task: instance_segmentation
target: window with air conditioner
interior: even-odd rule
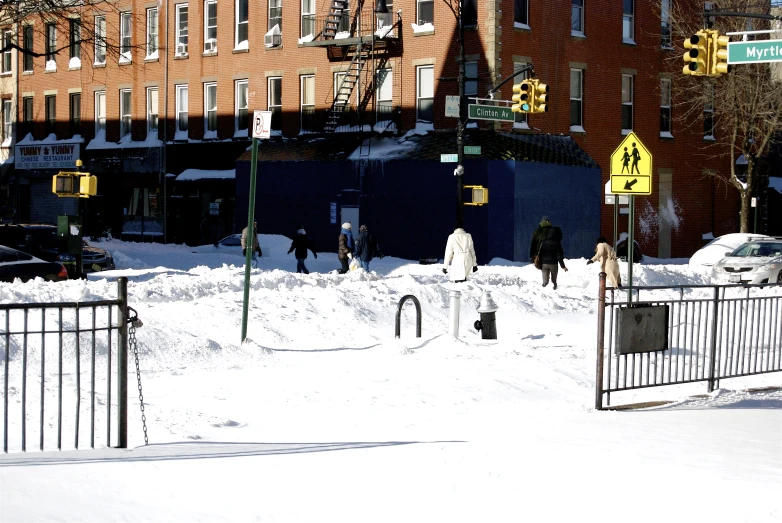
[[[276,47],[281,45],[281,31],[279,25],[275,25],[264,35],[264,42],[266,47]]]
[[[277,26],[277,34],[281,34],[282,24],[282,0],[269,0],[268,15],[268,21],[267,28],[270,33],[274,27]]]
[[[176,56],[186,56],[188,53],[188,4],[178,4],[176,8],[176,28],[177,32],[176,39],[176,48],[175,52]]]
[[[217,51],[217,4],[216,0],[206,0],[204,4],[204,53],[213,53]]]

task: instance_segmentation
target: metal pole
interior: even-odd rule
[[[628,233],[628,253],[627,257],[628,269],[628,297],[627,299],[628,303],[632,303],[632,293],[633,277],[632,273],[633,265],[634,229],[634,195],[630,194],[629,197]]]
[[[256,232],[253,227],[254,222],[257,167],[258,151],[258,138],[252,138],[252,145],[249,197],[247,235],[245,258],[244,291],[242,320],[241,337],[242,343],[246,339],[248,316],[249,292],[249,286],[251,262]]]
[[[120,303],[118,314],[119,331],[118,348],[118,362],[117,366],[118,380],[118,427],[119,439],[118,448],[128,448],[128,392],[127,363],[128,341],[127,310],[127,277],[120,277],[118,280],[118,295]],[[109,447],[111,442],[106,442]]]
[[[461,292],[457,290],[452,290],[449,292],[450,298],[450,312],[449,316],[450,330],[450,334],[458,338],[459,328],[460,304],[460,298]]]
[[[604,341],[605,319],[605,301],[606,279],[606,273],[602,272],[599,275],[599,288],[597,317],[598,321],[597,332],[597,352],[596,375],[596,387],[595,408],[602,411],[602,394],[604,359]]]
[[[712,336],[710,350],[709,376],[708,379],[708,392],[712,393],[715,387],[715,381],[714,377],[716,365],[716,356],[718,337],[718,314],[720,301],[719,300],[719,287],[715,286],[714,290],[713,309],[713,314],[710,327]]]
[[[619,205],[618,201],[620,195],[614,195],[613,232],[613,241],[612,245],[615,249],[617,244],[618,228]]]
[[[459,90],[459,118],[457,126],[457,142],[458,164],[456,173],[457,185],[457,209],[456,218],[458,227],[463,226],[464,218],[463,214],[464,206],[463,201],[464,181],[463,177],[464,173],[464,140],[463,133],[466,122],[465,85],[465,65],[464,42],[464,31],[462,11],[463,0],[460,0],[457,19],[459,34],[458,82]]]

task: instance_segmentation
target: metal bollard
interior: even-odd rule
[[[491,297],[490,292],[485,290],[482,295],[480,304],[477,310],[480,314],[480,320],[477,320],[474,325],[475,329],[481,332],[482,339],[497,339],[497,335],[495,313],[498,307]]]
[[[452,290],[449,292],[450,298],[450,334],[455,337],[458,337],[459,333],[460,300],[461,291]]]

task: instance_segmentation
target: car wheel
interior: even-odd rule
[[[778,275],[777,279],[777,283],[782,284],[782,269]]]

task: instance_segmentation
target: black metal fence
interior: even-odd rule
[[[65,438],[72,438],[74,448],[79,449],[87,439],[91,448],[97,445],[112,446],[112,430],[116,435],[116,447],[127,448],[127,354],[128,350],[127,301],[127,278],[119,278],[117,299],[82,302],[0,304],[0,345],[3,367],[3,451],[16,450],[26,451],[30,440],[37,441],[38,449],[71,447]],[[105,439],[101,439],[101,424],[105,424]],[[112,417],[112,407],[117,410]]]
[[[627,302],[627,289],[606,289],[605,274],[601,274],[599,291],[596,387],[596,409],[602,409],[604,397],[609,405],[611,392],[707,381],[709,393],[718,387],[721,379],[782,371],[782,285],[672,286],[633,287],[634,297],[632,302]],[[650,307],[659,309],[663,316],[658,323],[642,326],[640,313]],[[661,350],[645,350],[641,339],[650,333],[659,339]],[[639,326],[633,325],[633,313],[638,318]],[[629,328],[624,319],[631,312]],[[629,332],[639,328],[648,329],[644,332]]]

